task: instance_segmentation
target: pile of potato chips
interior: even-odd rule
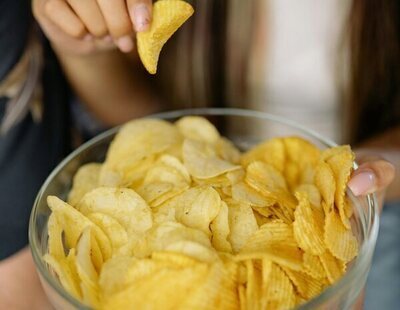
[[[309,142],[297,137],[275,138],[242,153],[209,122],[202,117],[184,117],[173,124],[163,120],[151,119],[135,120],[123,126],[111,144],[104,164],[92,163],[82,166],[75,175],[67,203],[54,196],[47,197],[52,212],[48,222],[48,252],[45,259],[63,286],[71,295],[96,309],[290,309],[314,297],[345,274],[347,264],[358,254],[358,243],[351,229],[352,207],[346,197],[346,184],[352,171],[354,156],[347,145],[321,151]]]

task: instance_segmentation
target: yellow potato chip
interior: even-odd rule
[[[291,282],[282,269],[277,265],[268,260],[262,260],[262,288],[261,309],[290,309],[294,307],[296,301],[296,297],[293,286]]]
[[[240,151],[236,148],[232,142],[226,138],[222,137],[217,141],[215,148],[216,146],[216,151],[219,157],[225,160],[234,164],[238,164],[240,163],[241,155]]]
[[[73,181],[73,185],[71,190],[68,196],[68,200],[67,201],[70,205],[75,206],[85,194],[98,187],[100,171],[101,169],[101,164],[97,163],[92,163],[81,166],[74,176]]]
[[[301,184],[301,185],[297,187],[295,191],[298,192],[303,192],[307,193],[307,195],[310,201],[311,205],[319,209],[321,208],[321,195],[319,190],[315,185],[311,184]]]
[[[122,127],[111,144],[107,153],[106,160],[102,167],[100,174],[99,184],[103,186],[116,186],[136,181],[129,178],[137,175],[136,169],[143,170],[143,167],[148,168],[152,166],[154,160],[153,156],[169,150],[176,147],[182,143],[182,137],[177,128],[168,122],[162,120],[150,119],[142,119],[129,122]]]
[[[335,194],[336,188],[336,182],[334,177],[333,172],[329,165],[323,161],[318,163],[315,169],[314,183],[319,190],[321,194],[322,198],[324,202],[324,208],[325,214],[328,214],[332,209],[334,205]]]
[[[44,257],[44,261],[48,264],[51,269],[56,275],[61,284],[66,291],[74,297],[81,300],[81,290],[79,286],[79,283],[74,276],[72,271],[66,259],[58,257],[57,258],[47,253]]]
[[[258,227],[253,211],[249,205],[233,202],[235,201],[227,201],[228,209],[228,217],[229,221],[230,233],[228,239],[232,247],[233,252],[236,253],[244,246],[248,239],[258,228]]]
[[[224,173],[235,170],[239,169],[240,167],[220,158],[217,154],[214,148],[209,144],[194,140],[186,139],[183,145],[183,156],[184,164],[192,176],[199,179],[206,179],[218,176]]]
[[[338,213],[333,209],[326,217],[325,221],[325,225],[324,240],[327,247],[334,256],[345,262],[349,262],[357,255],[358,251],[358,243],[351,229],[347,229],[343,224]]]
[[[353,165],[355,156],[348,145],[345,145],[330,149],[324,152],[322,156],[325,160],[332,170],[335,180],[336,185],[335,198],[335,203],[336,207],[339,211],[340,217],[343,223],[346,228],[350,228],[350,223],[346,215],[344,210],[345,206],[345,198],[347,186],[347,182],[349,181],[351,174],[353,170]]]
[[[346,266],[345,263],[342,262],[336,258],[327,250],[325,252],[320,255],[319,256],[319,257],[324,268],[328,279],[330,284],[334,283],[344,274]]]
[[[111,243],[114,252],[116,252],[124,245],[128,242],[128,235],[126,230],[115,218],[110,216],[103,213],[91,213],[87,215],[88,219],[98,226],[106,235],[109,239]]]
[[[239,299],[240,309],[243,310],[247,309],[246,291],[246,289],[244,285],[239,285],[238,288]]]
[[[56,213],[52,213],[49,217],[47,225],[49,239],[48,237],[48,253],[53,257],[57,259],[61,259],[65,258],[65,252],[63,244],[62,237],[63,230],[61,224],[57,218],[57,214]]]
[[[301,296],[307,300],[312,298],[316,296],[321,292],[323,287],[320,282],[307,274],[300,271],[295,271],[285,267],[281,266],[281,267],[294,285],[295,289]]]
[[[253,207],[254,213],[255,216],[258,224],[260,226],[271,221],[271,219],[274,214],[274,213],[270,207],[262,207],[264,208]]]
[[[221,206],[218,214],[215,219],[211,222],[210,227],[212,234],[212,244],[216,250],[231,253],[233,248],[227,239],[230,233],[229,222],[229,218],[228,213],[229,213],[227,204],[223,201],[221,201]]]
[[[245,262],[245,264],[247,271],[246,295],[246,309],[262,309],[260,304],[260,300],[262,293],[262,276],[260,271],[256,269],[252,261],[250,260]]]
[[[324,268],[319,257],[315,255],[306,252],[303,256],[303,264],[304,268],[303,271],[312,277],[316,279],[323,279],[326,277],[326,273]]]
[[[81,281],[80,285],[82,290],[83,300],[85,304],[91,305],[97,308],[99,307],[99,299],[98,274],[93,264],[92,259],[92,246],[91,227],[86,227],[83,232],[77,244],[76,251],[76,266],[77,272]]]
[[[314,145],[310,142],[302,138],[298,137],[286,137],[282,139],[285,146],[286,154],[286,161],[296,163],[300,167],[300,171],[302,171],[308,167],[309,165],[314,166],[319,160],[321,153],[319,149]]]
[[[296,240],[301,248],[306,252],[316,255],[322,254],[325,250],[325,245],[323,239],[323,227],[319,226],[321,225],[317,212],[311,206],[307,194],[303,192],[298,192],[296,196],[299,202],[299,203],[294,213],[295,219],[293,223],[294,235]]]
[[[267,259],[271,261],[295,270],[301,270],[303,267],[303,254],[301,250],[299,250],[297,243],[294,238],[293,232],[293,228],[282,221],[276,220],[263,225],[253,235],[248,238],[246,243],[241,250],[236,259],[240,260],[247,259]]]
[[[92,213],[103,213],[115,219],[124,227],[128,234],[142,233],[152,227],[152,214],[150,208],[142,198],[133,190],[125,188],[99,187],[84,196],[76,208],[85,215]]]
[[[275,203],[275,199],[266,197],[261,194],[244,182],[240,182],[232,186],[232,198],[237,201],[243,203],[247,203],[254,207],[258,207],[263,208],[273,205]]]
[[[187,116],[181,118],[175,123],[181,134],[186,138],[212,144],[216,144],[220,138],[220,134],[219,133],[213,124],[209,122],[206,118],[202,117],[194,116]]]
[[[161,50],[164,45],[168,40],[188,18],[192,15],[194,11],[191,5],[183,1],[177,0],[172,0],[168,1],[158,1],[153,4],[152,16],[152,21],[150,29],[144,32],[140,32],[136,34],[138,51],[141,61],[149,73],[154,74],[156,73],[158,60]]]
[[[84,229],[89,226],[94,229],[93,233],[101,250],[102,256],[105,260],[112,256],[112,248],[109,240],[102,230],[81,213],[71,206],[54,196],[48,196],[47,201],[48,204],[53,213],[55,213],[61,224],[65,235],[65,240],[66,246],[70,249],[75,247]]]
[[[277,170],[282,173],[285,167],[286,157],[285,146],[282,139],[278,138],[275,138],[260,144],[251,149],[242,155],[241,164],[246,167],[250,164],[255,161],[261,161],[273,166]]]

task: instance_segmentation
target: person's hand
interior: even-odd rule
[[[358,169],[354,171],[352,176],[348,184],[349,187],[355,196],[362,196],[376,192],[380,208],[382,208],[384,202],[386,190],[393,181],[395,177],[395,166],[381,157],[372,152],[369,152],[367,149],[358,151],[356,159],[359,165]]]
[[[48,310],[53,309],[44,292],[35,269],[34,263],[29,248],[25,248],[12,256],[0,262],[0,309],[27,310]]]
[[[123,52],[129,52],[134,48],[133,33],[147,30],[151,22],[152,6],[152,0],[41,0],[32,0],[32,7],[34,15],[44,32],[55,48],[60,51],[78,55],[85,55],[100,51],[108,50],[117,47]]]

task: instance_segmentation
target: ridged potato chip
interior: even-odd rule
[[[68,200],[67,201],[70,205],[75,206],[85,194],[98,187],[99,183],[99,179],[101,168],[101,164],[97,163],[90,163],[80,167],[74,176],[73,181],[73,185],[71,190],[68,196]]]
[[[322,279],[326,278],[326,273],[324,267],[321,262],[319,256],[311,254],[306,252],[303,256],[303,265],[304,267],[303,271],[312,277],[316,279]]]
[[[296,301],[296,297],[293,286],[290,280],[281,268],[277,265],[268,260],[262,260],[262,288],[261,309],[290,309],[294,307]]]
[[[349,220],[346,215],[344,210],[345,206],[345,199],[347,184],[350,178],[351,174],[353,170],[353,165],[355,156],[350,147],[345,145],[346,146],[340,146],[335,148],[329,149],[323,153],[323,157],[332,170],[335,180],[336,184],[335,199],[335,205],[339,212],[341,220],[346,228],[350,228],[350,224]]]
[[[281,266],[281,267],[294,285],[295,289],[300,295],[302,297],[306,300],[311,299],[316,296],[322,291],[323,287],[320,282],[307,274],[300,271],[295,271],[285,267]]]
[[[332,284],[336,282],[345,272],[346,267],[345,263],[344,263],[336,258],[327,250],[325,252],[320,255],[319,256],[319,257],[324,268],[328,279],[330,284]]]
[[[312,209],[307,194],[303,192],[298,192],[296,196],[299,202],[299,203],[294,213],[295,219],[293,223],[294,235],[296,240],[301,248],[306,252],[316,255],[322,254],[325,250],[325,245],[323,239],[323,226],[321,226],[320,220],[316,211]]]
[[[262,275],[260,271],[256,269],[252,261],[250,260],[244,262],[247,270],[246,296],[246,309],[261,309],[260,299],[262,295]]]
[[[246,167],[253,162],[257,161],[261,161],[271,165],[280,172],[282,173],[284,169],[286,160],[286,155],[285,146],[282,139],[278,138],[275,138],[260,144],[254,147],[250,150],[243,154],[241,160],[241,164]]]
[[[323,199],[324,203],[323,203],[325,214],[327,214],[333,209],[334,205],[336,186],[336,182],[334,177],[333,172],[329,165],[323,161],[320,161],[315,169],[314,181],[316,186],[319,190]]]
[[[316,207],[318,209],[322,208],[321,199],[321,195],[319,190],[315,185],[311,184],[302,184],[296,188],[295,192],[305,192],[307,195],[312,206]]]
[[[357,255],[358,251],[358,243],[351,229],[347,229],[343,224],[338,213],[333,209],[326,217],[325,222],[324,237],[325,243],[327,247],[334,256],[347,263],[353,259]]]
[[[168,40],[182,25],[193,13],[194,11],[191,5],[181,0],[170,0],[168,1],[158,1],[153,4],[152,15],[152,22],[149,30],[144,32],[139,32],[136,34],[138,51],[141,61],[149,73],[154,74],[156,73],[158,60],[161,50],[164,45]]]

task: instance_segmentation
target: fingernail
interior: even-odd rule
[[[122,52],[126,53],[131,52],[134,46],[132,38],[129,36],[124,36],[118,39],[117,38],[116,44]]]
[[[148,7],[144,4],[140,4],[138,5],[133,7],[131,16],[133,16],[133,22],[136,32],[140,32],[145,31],[149,28],[150,22],[150,13]]]
[[[372,193],[376,190],[376,178],[375,174],[371,171],[365,170],[367,171],[362,171],[353,176],[348,183],[348,187],[349,187],[355,196],[366,195]]]
[[[92,41],[93,40],[93,36],[89,34],[86,34],[83,38],[83,40],[89,42],[87,41]]]

